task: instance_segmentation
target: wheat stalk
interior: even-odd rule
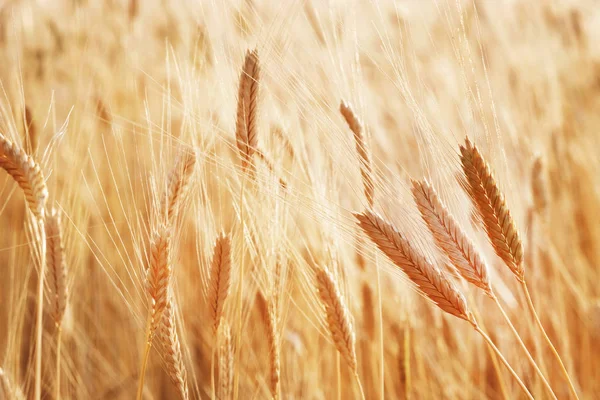
[[[520,282],[524,282],[523,257],[523,246],[516,227],[503,195],[496,182],[489,166],[477,148],[467,137],[464,146],[460,146],[462,168],[464,175],[461,184],[465,188],[476,207],[478,214],[487,234],[491,244],[497,254],[507,265]]]
[[[191,148],[183,148],[179,155],[174,168],[170,173],[168,179],[168,184],[166,196],[166,207],[167,221],[171,222],[175,216],[179,209],[181,200],[184,196],[187,187],[195,168],[196,160],[196,152]]]
[[[242,167],[245,169],[250,165],[252,156],[257,146],[257,119],[260,73],[260,67],[257,49],[251,51],[247,51],[241,73],[239,82],[237,111],[236,120],[236,141],[242,161]]]
[[[489,278],[487,267],[471,241],[462,230],[456,221],[439,198],[435,190],[425,181],[418,181],[412,180],[412,190],[415,201],[438,246],[450,259],[457,270],[464,279],[483,290],[497,305],[535,371],[542,380],[546,388],[554,399],[556,398],[550,385],[544,376],[502,307],[492,289]]]
[[[493,294],[489,279],[487,266],[473,244],[439,198],[434,188],[425,181],[411,180],[413,196],[423,219],[431,232],[437,245],[448,257],[461,276],[466,280],[485,291],[491,298]]]
[[[363,182],[365,196],[369,207],[373,207],[374,195],[374,185],[373,181],[371,159],[369,149],[364,136],[362,124],[354,112],[350,104],[342,100],[340,104],[340,113],[344,118],[354,135],[356,150],[360,159],[360,169]]]
[[[222,334],[221,339],[221,344],[219,347],[219,353],[218,357],[219,363],[219,389],[218,400],[229,400],[233,398],[233,361],[234,363],[233,354],[233,342],[231,336],[231,331],[228,324],[225,320],[221,325],[221,330]]]
[[[496,253],[505,263],[513,273],[523,288],[529,308],[533,315],[537,325],[559,364],[563,375],[569,384],[569,388],[573,396],[578,399],[575,387],[558,352],[548,336],[539,318],[530,295],[524,275],[523,260],[523,246],[510,212],[505,202],[504,197],[494,178],[490,167],[477,148],[467,137],[464,146],[460,145],[461,161],[464,174],[463,186],[476,207],[489,239]]]
[[[229,294],[231,282],[231,242],[229,237],[224,234],[220,234],[215,243],[211,268],[209,286],[208,299],[214,335],[217,333],[223,313],[225,301]]]
[[[177,389],[180,395],[181,399],[185,400],[189,399],[186,371],[181,350],[181,345],[177,331],[174,306],[172,295],[171,295],[163,312],[162,321],[158,331],[158,340],[162,345],[166,362],[167,372],[173,384]]]
[[[32,157],[27,154],[23,148],[13,143],[0,133],[0,168],[4,169],[15,181],[23,191],[30,210],[38,220],[43,219],[44,215],[45,206],[48,196],[48,191],[46,186],[45,179],[39,166]]]

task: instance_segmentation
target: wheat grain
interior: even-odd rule
[[[46,186],[45,179],[39,166],[22,148],[12,142],[0,133],[0,168],[4,169],[17,183],[23,192],[30,210],[36,218],[43,219],[44,215],[45,206],[48,196],[48,191]]]
[[[211,266],[208,299],[214,335],[217,333],[222,316],[225,302],[229,294],[230,289],[231,269],[231,243],[229,237],[222,233],[217,239],[214,248],[213,257]]]
[[[316,272],[316,280],[319,297],[326,313],[328,327],[335,345],[339,352],[348,364],[352,371],[356,372],[357,368],[357,362],[355,348],[355,336],[349,311],[344,303],[344,299],[339,290],[332,274],[324,268],[317,267]]]
[[[251,163],[251,159],[257,147],[257,118],[260,75],[260,68],[258,54],[256,49],[252,51],[247,51],[241,73],[239,82],[237,111],[236,118],[236,141],[242,161],[242,166],[245,170]]]
[[[490,284],[487,267],[473,244],[442,202],[433,187],[425,181],[419,181],[411,180],[414,199],[422,216],[433,236],[438,247],[447,255],[458,272],[464,279],[485,291],[491,297],[492,291]]]
[[[172,294],[166,304],[162,318],[162,323],[158,332],[158,339],[163,348],[167,372],[173,384],[178,390],[181,399],[186,400],[189,398],[186,371],[181,350],[181,346],[177,329],[173,299]]]
[[[477,148],[467,137],[464,146],[460,146],[462,168],[464,175],[461,183],[468,193],[477,210],[491,244],[497,254],[507,265],[520,282],[524,281],[524,272],[522,264],[523,258],[523,246],[514,222],[503,195],[496,182],[489,166]]]
[[[446,312],[466,320],[475,325],[474,317],[468,309],[466,301],[462,295],[442,272],[428,261],[425,257],[418,253],[402,235],[390,224],[386,222],[379,216],[368,210],[363,213],[355,215],[364,231],[383,253],[415,283],[420,292]]]

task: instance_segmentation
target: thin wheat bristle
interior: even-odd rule
[[[56,209],[52,209],[45,222],[46,238],[47,285],[51,308],[51,314],[56,326],[60,326],[65,312],[67,301],[66,266],[66,258],[63,241],[63,237],[60,214]]]
[[[442,202],[434,188],[425,181],[411,180],[413,196],[423,219],[431,232],[437,245],[448,257],[458,272],[464,279],[485,291],[488,295],[492,296],[492,290],[490,285],[487,267],[471,241],[467,236]]]
[[[149,339],[151,340],[153,334],[158,327],[162,319],[162,315],[167,305],[169,284],[171,274],[170,255],[170,237],[169,230],[165,227],[161,227],[155,232],[151,242],[150,255],[150,265],[147,272],[147,290],[151,301]]]
[[[45,179],[39,166],[32,157],[27,154],[24,149],[13,143],[0,133],[0,168],[4,169],[17,183],[23,191],[30,210],[38,219],[43,219],[45,207],[48,196],[48,191],[46,186]]]
[[[174,168],[170,173],[168,179],[167,202],[167,221],[172,221],[178,211],[181,200],[184,196],[187,187],[195,168],[196,160],[196,154],[194,149],[190,148],[184,148],[179,155]]]
[[[431,300],[444,311],[475,324],[474,318],[468,309],[467,303],[462,293],[458,291],[446,276],[423,256],[417,252],[403,236],[390,224],[374,213],[368,210],[361,214],[355,214],[360,226],[381,251],[415,283],[421,293]]]
[[[220,322],[222,318],[225,301],[229,295],[231,275],[231,241],[227,235],[221,233],[217,239],[214,248],[213,257],[211,266],[208,299],[212,321],[213,331],[216,335]]]
[[[218,357],[219,363],[219,379],[218,400],[229,400],[233,398],[233,383],[234,358],[233,343],[231,335],[231,331],[228,323],[225,320],[221,325],[221,343],[219,347]]]
[[[181,350],[181,346],[177,330],[173,300],[172,296],[167,302],[162,317],[162,323],[158,332],[158,339],[162,346],[164,358],[165,358],[167,372],[173,384],[178,390],[181,399],[186,400],[189,398],[187,382],[187,376],[182,354]]]
[[[524,281],[523,258],[523,246],[516,227],[503,195],[494,178],[490,167],[474,144],[466,137],[464,146],[460,145],[460,156],[464,177],[463,185],[468,193],[477,210],[493,248],[498,256],[503,260],[520,281]]]
[[[245,168],[251,164],[251,158],[257,147],[257,119],[260,71],[258,53],[255,48],[253,51],[247,51],[239,81],[238,98],[236,121],[236,141],[242,160],[242,167]]]
[[[360,169],[363,182],[365,196],[367,200],[369,207],[373,207],[374,195],[374,186],[372,174],[371,156],[364,136],[362,124],[354,112],[350,104],[342,100],[340,104],[340,113],[344,118],[354,135],[356,149],[360,159]]]
[[[357,361],[355,349],[355,335],[349,311],[344,303],[344,299],[339,290],[334,277],[329,271],[324,268],[317,268],[316,273],[316,280],[319,297],[326,312],[328,327],[335,345],[337,349],[353,371],[357,371]]]

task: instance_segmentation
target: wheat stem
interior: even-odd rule
[[[575,399],[579,399],[578,395],[573,383],[567,370],[558,352],[550,339],[547,334],[542,324],[536,311],[527,286],[526,282],[522,280],[521,285],[525,293],[527,301],[529,308],[533,315],[537,325],[539,328],[545,340],[549,346],[553,354],[561,367],[561,371],[568,383],[571,393]]]
[[[61,373],[61,360],[62,328],[57,326],[56,345],[56,371],[55,394],[55,399],[58,400],[62,397],[60,397]]]
[[[145,336],[146,340],[145,347],[141,363],[136,400],[142,400],[143,396],[144,382],[145,374],[150,351],[152,346],[151,335],[151,323],[152,317],[150,314],[148,317],[146,332]]]
[[[480,326],[475,325],[474,328],[484,339],[490,347],[494,351],[511,374],[518,383],[521,388],[529,400],[535,400],[531,394],[525,385],[517,374],[504,357],[500,351],[486,333],[478,327]]]
[[[544,385],[553,399],[557,400],[557,398],[553,391],[553,390],[536,363],[528,350],[510,319],[501,305],[495,293],[492,298],[501,312],[505,320],[511,329],[513,333],[519,344],[524,351],[530,363],[535,370],[537,374],[542,380]]]

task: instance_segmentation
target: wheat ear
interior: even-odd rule
[[[347,123],[349,128],[353,133],[357,152],[360,159],[360,169],[363,182],[365,196],[369,207],[373,207],[374,195],[374,186],[372,174],[372,169],[371,158],[368,146],[363,133],[363,126],[359,119],[354,112],[350,104],[342,100],[340,104],[340,112]]]
[[[524,276],[523,259],[523,246],[510,212],[505,202],[504,197],[494,178],[490,167],[477,148],[467,137],[464,146],[460,146],[461,162],[464,174],[463,186],[466,190],[475,206],[491,243],[496,253],[510,269],[520,283],[525,294],[529,308],[545,340],[551,349],[553,354],[560,365],[563,375],[567,381],[572,395],[578,399],[575,387],[558,352],[545,331],[533,304]]]
[[[46,250],[47,286],[49,295],[51,311],[50,312],[57,328],[56,339],[56,372],[55,395],[57,399],[60,398],[60,392],[62,328],[61,327],[66,307],[68,295],[66,281],[66,257],[64,247],[60,213],[56,209],[52,209],[49,215],[46,216],[45,226],[46,234]]]
[[[10,140],[0,133],[0,168],[4,169],[15,181],[23,191],[29,209],[35,217],[41,232],[45,237],[44,221],[45,207],[48,195],[45,179],[39,166],[32,157],[27,154],[24,149],[10,141]],[[46,265],[45,260],[45,238],[41,238],[41,263],[38,284],[38,297],[36,323],[36,341],[34,398],[38,400],[41,398],[41,382],[42,366],[43,304],[45,272]]]
[[[461,162],[464,175],[460,182],[466,190],[474,204],[492,246],[497,254],[507,265],[520,282],[524,282],[523,257],[523,246],[509,209],[506,204],[504,197],[495,180],[489,166],[477,148],[467,137],[464,146],[460,146]]]
[[[414,248],[410,244],[394,227],[372,211],[367,210],[361,214],[355,214],[362,229],[384,254],[385,254],[414,282],[421,293],[431,300],[444,311],[467,321],[475,326],[475,321],[462,294],[454,286],[442,272],[432,264]]]
[[[229,400],[233,398],[233,361],[234,363],[233,354],[233,342],[231,336],[231,331],[228,324],[225,320],[221,325],[221,343],[219,347],[219,352],[218,356],[219,364],[219,389],[218,400]]]
[[[280,399],[280,377],[281,373],[280,350],[279,320],[278,309],[275,297],[271,294],[267,300],[261,292],[257,292],[258,307],[266,329],[268,345],[269,345],[269,357],[270,371],[269,386],[272,398],[275,399]]]
[[[162,323],[158,331],[158,339],[163,348],[166,362],[167,372],[173,384],[177,389],[181,398],[185,400],[189,399],[186,371],[181,350],[181,346],[177,330],[173,299],[172,294],[166,304],[162,317]]]
[[[256,49],[252,51],[247,51],[241,73],[239,82],[237,111],[236,118],[236,141],[242,161],[242,166],[245,170],[251,163],[251,158],[257,147],[257,119],[260,73],[260,68],[258,54]]]
[[[44,215],[45,206],[48,196],[48,191],[46,186],[45,179],[39,166],[32,157],[27,154],[24,149],[13,143],[0,133],[0,168],[4,169],[15,181],[23,191],[29,208],[38,220],[43,219]]]
[[[413,196],[423,219],[431,232],[437,245],[448,257],[461,276],[466,280],[485,291],[491,298],[492,294],[487,267],[473,244],[439,198],[434,188],[425,181],[411,180]]]
[[[162,320],[162,316],[167,305],[169,284],[171,274],[170,255],[170,230],[165,226],[161,226],[155,231],[151,242],[149,259],[150,263],[149,267],[147,271],[146,287],[150,303],[146,332],[146,342],[143,356],[141,366],[137,396],[137,400],[141,400],[143,395],[144,379],[148,359],[154,335]]]
[[[355,376],[363,399],[365,398],[358,374],[356,353],[355,348],[355,334],[350,313],[345,304],[334,277],[327,269],[319,267],[316,270],[316,281],[318,293],[322,305],[326,313],[328,327],[335,345],[338,351],[345,360]]]
[[[415,283],[419,292],[431,300],[444,311],[469,322],[495,352],[529,399],[533,400],[530,392],[493,342],[478,325],[473,315],[468,309],[464,296],[454,286],[443,273],[415,250],[410,244],[393,226],[371,211],[367,210],[361,214],[355,214],[361,227],[382,252]]]
[[[482,289],[495,302],[526,355],[530,363],[553,398],[556,399],[554,392],[525,345],[508,316],[505,312],[494,293],[489,280],[487,267],[472,243],[460,227],[438,196],[434,188],[425,181],[418,181],[412,180],[412,190],[415,201],[438,246],[450,259],[462,277],[469,282]]]
[[[195,168],[196,160],[196,152],[191,148],[184,148],[179,155],[174,168],[170,173],[168,178],[167,199],[166,197],[167,204],[166,209],[167,221],[172,221],[179,209],[181,200],[184,196],[187,187]]]
[[[222,234],[216,239],[211,266],[208,299],[214,335],[216,335],[222,318],[225,301],[229,294],[231,283],[231,242],[228,236]]]

